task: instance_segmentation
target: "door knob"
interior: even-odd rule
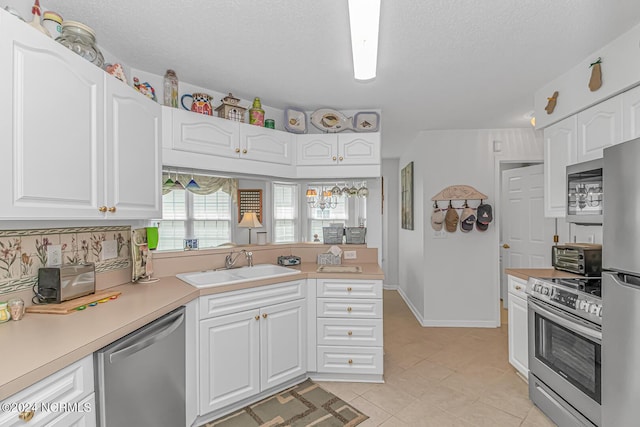
[[[510,245],[506,243],[501,246],[505,249],[509,249],[510,247]]]

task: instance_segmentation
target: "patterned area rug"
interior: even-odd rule
[[[369,418],[365,415],[334,395],[324,390],[310,380],[306,380],[305,382],[239,410],[218,420],[206,424],[202,427],[276,427],[284,426],[301,427],[305,426],[324,427],[354,427]]]

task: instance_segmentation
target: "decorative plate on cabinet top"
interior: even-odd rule
[[[316,127],[321,130],[332,133],[340,132],[346,129],[352,129],[351,120],[341,113],[335,110],[327,108],[315,110],[311,115],[311,123]]]
[[[287,131],[292,133],[303,134],[307,132],[306,113],[303,111],[292,108],[286,108],[285,111],[285,124],[284,126]]]
[[[354,129],[359,132],[377,132],[379,127],[379,114],[376,112],[359,112],[354,116],[353,125]]]

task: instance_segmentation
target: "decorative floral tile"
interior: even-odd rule
[[[38,252],[37,247],[42,244],[42,236],[22,236],[21,239],[22,246],[21,251],[21,277],[23,278],[37,276],[38,269],[43,266],[42,254]],[[45,258],[43,262],[47,262]]]
[[[102,247],[102,242],[106,240],[106,233],[92,233],[90,240],[90,258],[91,262],[97,263],[101,261]]]
[[[5,282],[12,279],[20,279],[21,240],[20,237],[9,237],[0,239],[0,280]]]
[[[92,262],[91,253],[91,233],[77,233],[79,261],[82,262]]]
[[[118,258],[130,258],[130,253],[131,237],[130,232],[113,232],[113,240],[117,240],[117,246]]]

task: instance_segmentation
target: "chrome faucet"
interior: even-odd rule
[[[232,268],[235,264],[239,255],[244,253],[249,267],[253,267],[253,253],[244,249],[241,250],[234,255],[233,251],[225,257],[225,268],[229,269]]]

